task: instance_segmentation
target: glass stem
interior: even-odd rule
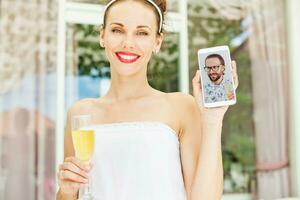
[[[91,185],[90,177],[89,177],[87,185],[85,189],[85,194],[91,194],[90,191],[90,183]]]

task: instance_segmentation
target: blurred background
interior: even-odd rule
[[[232,59],[237,61],[240,84],[237,93],[238,103],[230,108],[225,117],[222,136],[224,173],[224,200],[249,200],[262,199],[267,200],[300,196],[300,94],[297,76],[300,72],[300,61],[297,57],[300,32],[300,0],[168,0],[168,12],[165,27],[167,34],[161,52],[154,57],[149,65],[148,80],[154,88],[167,92],[179,91],[191,94],[191,80],[198,68],[197,49],[221,45],[229,45]],[[57,187],[56,174],[58,165],[63,159],[63,135],[66,111],[75,101],[88,97],[96,98],[105,94],[110,84],[110,68],[103,49],[99,47],[98,36],[105,0],[0,0],[0,7],[0,199],[13,200],[19,199],[46,200],[54,199]]]

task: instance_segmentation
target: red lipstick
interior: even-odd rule
[[[136,54],[127,52],[123,52],[124,51],[120,52],[117,52],[116,55],[120,61],[121,62],[126,63],[128,64],[133,63],[137,60],[138,60],[140,56]]]

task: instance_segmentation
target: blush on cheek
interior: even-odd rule
[[[122,44],[122,37],[114,37],[112,36],[107,38],[106,47],[108,47],[112,48],[112,49],[117,47]]]
[[[145,39],[137,39],[136,43],[137,43],[138,46],[143,47],[143,49],[152,49],[154,47],[155,43],[155,41],[151,39],[147,39],[143,38]]]

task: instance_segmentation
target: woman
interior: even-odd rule
[[[106,54],[111,66],[111,86],[106,95],[98,99],[84,99],[74,104],[68,112],[65,134],[65,162],[59,167],[58,177],[60,189],[57,194],[57,199],[77,199],[79,190],[91,179],[93,184],[91,189],[96,199],[111,200],[197,200],[201,199],[210,200],[221,199],[223,186],[223,173],[221,149],[221,130],[223,117],[228,107],[209,109],[203,108],[201,93],[199,70],[193,79],[193,96],[180,93],[165,93],[152,88],[148,83],[146,74],[149,61],[152,55],[159,51],[164,37],[162,27],[166,4],[166,0],[115,0],[108,3],[105,12],[103,25],[100,29],[100,45],[105,48]],[[70,119],[72,115],[88,114],[92,116],[94,127],[97,137],[93,162],[93,167],[86,165],[75,158],[71,136]],[[236,64],[233,62],[234,79],[237,85]]]

